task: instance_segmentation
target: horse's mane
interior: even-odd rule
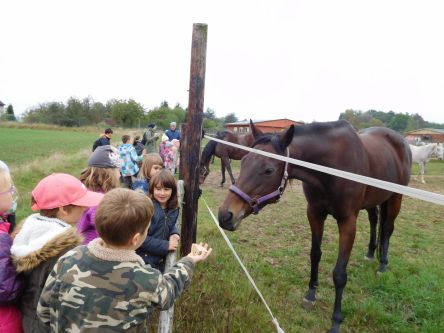
[[[326,122],[314,122],[306,125],[294,126],[294,135],[305,135],[314,133],[321,134],[340,127],[351,127],[350,123],[344,120],[338,120],[340,121]],[[252,147],[253,147],[259,144],[266,144],[271,143],[276,151],[283,152],[284,150],[279,139],[279,133],[266,133],[256,139]]]
[[[252,146],[254,148],[256,145],[261,144],[266,144],[271,143],[275,150],[279,152],[283,152],[284,151],[284,147],[282,147],[282,146],[279,139],[279,135],[274,133],[266,133],[261,136],[257,138]]]
[[[340,127],[351,127],[350,123],[344,120],[338,120],[340,121],[322,122],[314,122],[300,126],[295,126],[295,135],[301,135],[314,133],[319,134],[321,134]]]
[[[201,159],[201,163],[205,164],[209,163],[210,159],[214,155],[216,147],[218,143],[218,142],[211,140],[205,145],[205,146],[202,152]],[[215,137],[218,139],[224,139],[225,137],[229,132],[225,131],[221,131],[217,132]]]

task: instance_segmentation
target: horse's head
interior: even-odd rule
[[[206,178],[210,172],[209,165],[212,157],[215,152],[216,146],[217,146],[217,142],[210,140],[205,146],[202,152],[201,157],[199,168],[199,184],[203,184]],[[218,138],[223,139],[223,136],[219,134],[219,131],[216,136]]]
[[[209,160],[207,161],[202,161],[200,162],[199,171],[199,183],[200,185],[203,184],[206,178],[210,172],[209,165]]]
[[[235,186],[232,186],[219,210],[218,217],[220,226],[225,229],[232,231],[236,230],[242,219],[246,217],[252,213],[256,215],[261,208],[270,203],[274,203],[278,201],[284,189],[286,182],[286,177],[284,177],[284,172],[286,175],[286,163],[282,161],[250,152],[242,158],[240,174],[236,182]],[[268,134],[264,135],[256,130],[252,123],[252,133],[256,140],[253,148],[276,154],[287,155],[287,148],[293,139],[294,131],[294,125],[292,125],[281,134]]]

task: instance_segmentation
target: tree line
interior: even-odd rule
[[[160,128],[168,128],[170,123],[174,121],[178,123],[186,122],[187,108],[183,108],[178,102],[174,107],[170,107],[167,101],[160,102],[160,106],[147,110],[139,103],[132,99],[126,100],[111,99],[104,104],[100,102],[96,102],[90,97],[82,99],[71,97],[66,103],[60,102],[53,102],[43,103],[25,112],[21,121],[28,123],[42,123],[70,127],[77,127],[94,125],[105,126],[117,126],[126,128],[143,127],[150,123],[154,123]],[[217,130],[222,129],[224,124],[230,122],[236,122],[238,119],[234,113],[228,114],[227,116],[218,118],[215,113],[210,107],[204,113],[204,129]]]
[[[349,109],[339,115],[339,119],[343,119],[349,121],[357,130],[361,129],[376,126],[388,127],[400,133],[404,134],[407,132],[423,128],[444,128],[444,124],[425,121],[419,114],[400,113],[396,113],[392,111],[387,112],[372,110],[364,111]]]
[[[169,106],[168,102],[164,101],[157,107],[147,110],[139,103],[132,99],[126,100],[110,99],[105,104],[94,101],[92,97],[81,99],[71,97],[65,102],[53,102],[43,103],[30,109],[23,115],[22,120],[27,123],[41,123],[72,127],[77,127],[95,125],[102,126],[117,126],[126,128],[143,127],[150,123],[154,123],[160,128],[168,128],[171,121],[182,123],[186,121],[187,110],[178,103],[173,107]],[[380,126],[387,127],[404,134],[409,131],[424,128],[444,128],[444,124],[425,121],[419,114],[387,112],[372,110],[365,111],[349,109],[340,114],[339,118],[349,121],[357,130],[373,126]],[[214,131],[223,129],[224,124],[238,121],[237,117],[233,112],[223,117],[217,117],[214,109],[208,108],[204,111],[203,127],[207,130]],[[16,121],[12,105],[8,105],[5,113],[1,116],[0,120]]]

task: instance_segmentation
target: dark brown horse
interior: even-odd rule
[[[303,305],[312,308],[316,299],[316,289],[318,285],[318,271],[321,254],[321,245],[325,219],[329,213],[336,219],[339,232],[339,253],[333,273],[333,279],[335,287],[335,301],[330,332],[339,332],[340,324],[343,318],[341,308],[342,296],[347,280],[347,265],[355,237],[357,216],[361,209],[367,210],[370,223],[370,238],[367,257],[373,259],[376,247],[380,256],[379,272],[385,272],[388,262],[388,251],[390,237],[394,229],[394,222],[400,210],[402,195],[344,179],[299,166],[288,164],[288,179],[298,179],[302,181],[304,193],[308,203],[306,212],[310,224],[312,236],[311,253],[311,273],[308,291],[305,295]],[[398,133],[386,128],[368,128],[357,133],[347,121],[339,121],[327,123],[315,123],[298,127],[291,126],[281,134],[267,135],[258,135],[253,127],[252,132],[255,137],[254,148],[276,154],[285,155],[305,161],[403,185],[408,185],[412,160],[409,146]],[[222,228],[233,231],[237,229],[242,219],[253,213],[257,213],[263,206],[277,201],[284,190],[287,182],[285,162],[252,153],[248,153],[242,160],[240,174],[235,186],[231,186],[229,192],[219,210],[219,223]],[[379,221],[378,238],[376,228]]]
[[[215,156],[221,158],[221,167],[222,179],[220,184],[221,188],[225,182],[225,168],[228,172],[233,185],[235,181],[232,171],[230,160],[239,160],[248,153],[247,151],[223,144],[210,140],[204,148],[201,155],[200,168],[200,184],[203,184],[210,171],[209,165],[211,160]],[[250,133],[245,135],[236,135],[229,131],[217,132],[216,138],[241,145],[251,147],[254,142],[254,138],[251,132],[251,124],[250,127]]]

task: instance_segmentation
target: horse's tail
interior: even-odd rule
[[[208,164],[215,151],[217,143],[218,142],[214,141],[210,140],[205,146],[202,152],[201,159],[201,163],[205,165]]]
[[[206,165],[207,163],[208,165],[212,156],[214,162],[214,155],[216,147],[218,143],[218,142],[211,140],[205,145],[205,146],[202,152],[201,159],[201,163]],[[224,139],[224,138],[227,133],[228,132],[225,131],[221,132],[217,132],[215,137],[219,139]]]

